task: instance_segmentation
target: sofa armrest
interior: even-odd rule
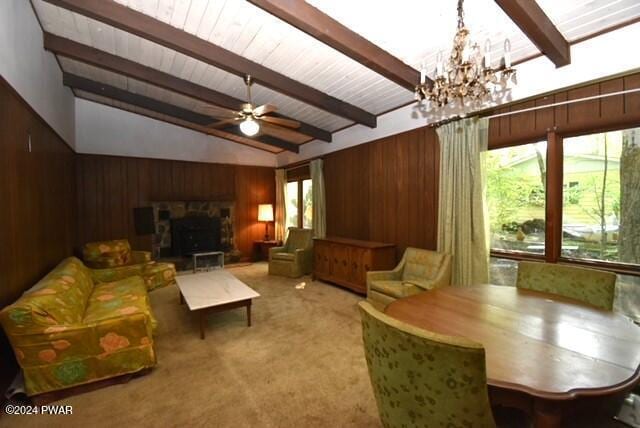
[[[295,263],[302,267],[302,272],[311,272],[313,269],[313,248],[306,248],[304,249],[296,249],[294,255],[295,253]]]
[[[137,251],[131,251],[130,256],[130,264],[143,264],[151,261],[152,260],[151,256],[151,252],[147,251],[139,251],[135,250]]]
[[[273,260],[272,259],[273,254],[286,251],[286,247],[282,246],[278,247],[273,247],[269,248],[269,261]]]

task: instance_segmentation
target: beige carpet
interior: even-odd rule
[[[126,384],[113,386],[56,402],[73,406],[73,416],[44,417],[40,416],[0,417],[0,426],[130,427],[147,426],[282,427],[375,427],[380,425],[364,358],[357,305],[361,297],[337,287],[303,278],[308,283],[304,291],[293,288],[300,280],[268,276],[266,263],[230,269],[230,271],[261,294],[252,307],[253,327],[246,328],[245,308],[211,315],[205,341],[199,340],[198,317],[179,304],[177,287],[170,287],[151,292],[151,300],[159,325],[156,340],[158,365],[151,373]]]

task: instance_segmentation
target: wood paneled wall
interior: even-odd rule
[[[327,235],[394,243],[397,247],[397,257],[401,256],[407,246],[435,249],[437,244],[437,222],[439,149],[434,129],[425,127],[332,153],[324,156],[324,167],[327,203]]]
[[[632,93],[593,100],[511,115],[490,120],[489,137],[490,148],[497,148],[515,144],[545,140],[547,132],[554,131],[559,134],[569,136],[582,133],[595,132],[640,125],[640,93]],[[637,73],[551,94],[496,110],[496,114],[560,102],[631,89],[640,88],[640,73]]]
[[[74,152],[13,90],[4,80],[0,79],[0,203],[2,207],[0,213],[0,307],[12,302],[26,289],[30,287],[63,258],[72,254],[75,237],[76,204]],[[31,136],[31,151],[29,151],[29,136]]]
[[[11,303],[34,284],[63,258],[72,254],[75,237],[75,175],[73,151],[14,91],[0,76],[0,308]],[[12,379],[16,367],[12,352],[0,328],[0,387],[2,391]],[[29,151],[29,136],[31,136],[31,151]]]
[[[77,155],[78,217],[78,246],[91,241],[121,238],[128,238],[134,248],[144,250],[151,250],[151,236],[138,237],[134,231],[133,208],[147,206],[154,201],[236,201],[235,217],[236,244],[245,257],[250,255],[253,240],[261,239],[264,234],[264,225],[257,223],[257,205],[261,203],[275,203],[275,182],[273,168],[148,159],[93,155]]]

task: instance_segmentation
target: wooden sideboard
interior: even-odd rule
[[[362,294],[366,294],[366,272],[376,270],[391,270],[396,266],[395,255],[395,245],[391,244],[333,237],[314,239],[314,264],[313,279],[319,279],[340,285]]]

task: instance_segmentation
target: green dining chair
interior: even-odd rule
[[[610,272],[558,264],[521,261],[518,265],[518,270],[516,286],[520,288],[544,292],[571,298],[605,310],[612,311],[615,294],[616,274]]]
[[[423,426],[444,427],[495,427],[488,394],[484,346],[460,337],[445,336],[414,327],[392,318],[377,310],[368,302],[361,302],[359,306],[362,318],[363,340],[369,373],[382,423],[386,428]]]

